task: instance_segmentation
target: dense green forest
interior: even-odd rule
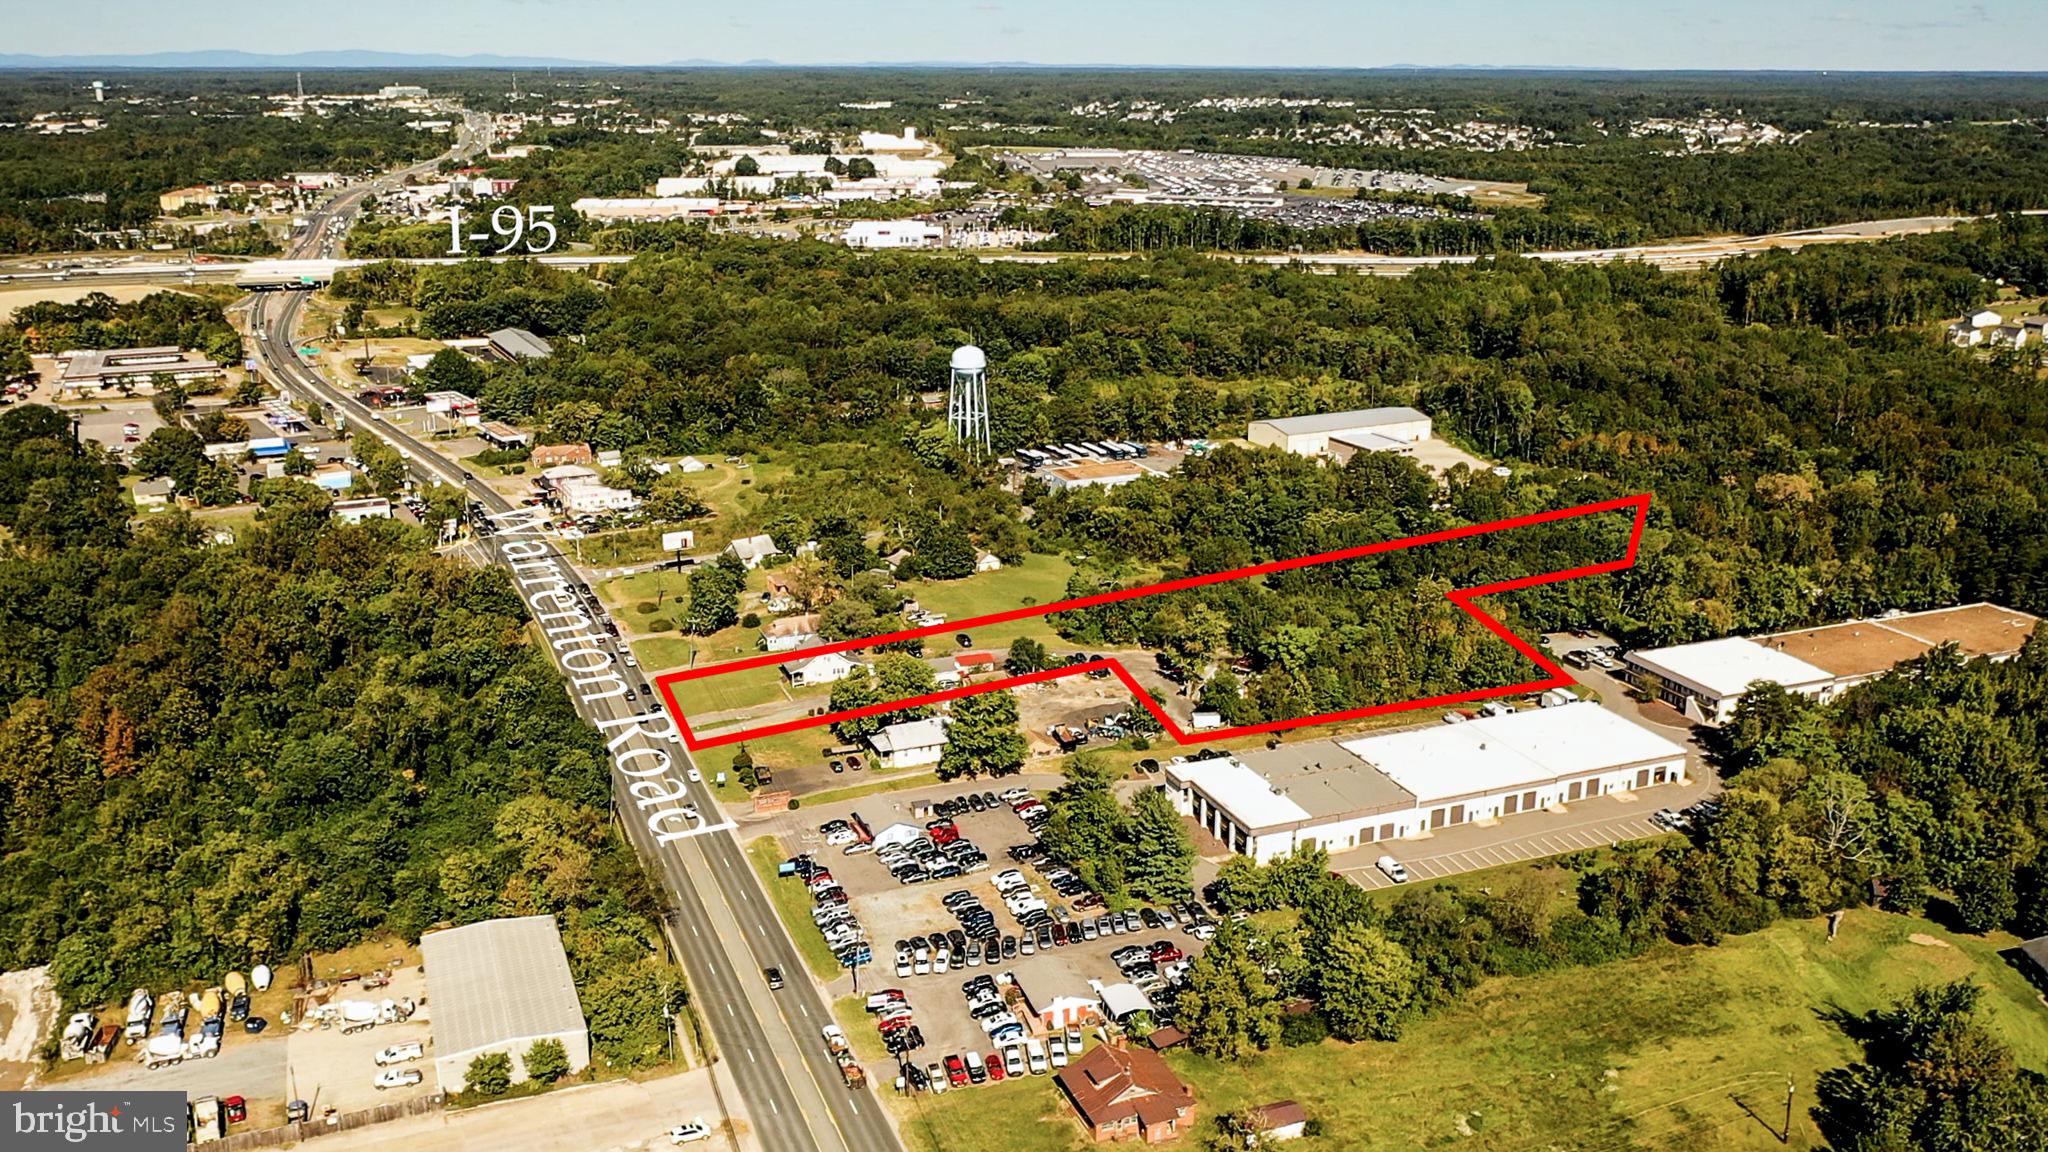
[[[787,453],[796,473],[775,486],[787,509],[832,508],[907,544],[914,524],[946,520],[985,542],[1014,536],[1018,508],[1033,502],[1035,548],[1075,548],[1179,570],[1200,545],[1257,560],[1300,554],[1373,520],[1354,487],[1416,488],[1416,477],[1353,479],[1325,470],[1220,459],[1168,480],[1070,494],[1009,493],[946,448],[942,427],[911,402],[942,383],[950,347],[972,339],[988,351],[997,448],[1076,438],[1179,439],[1241,432],[1248,418],[1413,401],[1474,450],[1517,467],[1508,480],[1484,473],[1455,478],[1437,518],[1476,521],[1648,490],[1656,500],[1642,563],[1624,576],[1525,596],[1542,609],[1526,624],[1605,624],[1634,641],[1682,640],[1980,598],[2048,609],[2048,554],[2041,546],[2044,420],[2030,356],[1978,357],[1941,346],[1930,334],[1874,327],[1946,313],[1990,297],[1989,274],[2040,291],[2048,224],[2031,218],[1995,221],[1946,236],[1731,263],[1706,276],[1675,276],[1633,266],[1565,267],[1510,260],[1389,280],[1237,266],[1196,256],[1032,266],[851,253],[825,244],[743,241],[676,229],[670,246],[609,272],[602,290],[570,274],[513,265],[419,269],[377,265],[336,285],[345,296],[422,307],[422,330],[445,335],[513,322],[571,337],[551,359],[493,369],[477,391],[487,414],[588,434],[603,448]],[[1245,489],[1241,514],[1215,516],[1218,489]]]
[[[56,411],[33,405],[0,414],[0,520],[13,536],[0,565],[0,623],[10,638],[0,670],[0,968],[46,963],[72,1005],[105,1003],[136,985],[173,985],[390,932],[412,937],[428,927],[505,915],[558,914],[602,1058],[625,1068],[663,1059],[662,990],[681,986],[653,931],[660,899],[608,822],[609,775],[597,735],[575,715],[552,666],[526,639],[521,605],[501,573],[434,556],[417,530],[384,520],[351,527],[328,520],[326,495],[293,480],[263,484],[258,525],[233,546],[216,546],[182,513],[157,518],[130,532],[116,464],[75,440]]]

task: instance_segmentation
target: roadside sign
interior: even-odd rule
[[[307,357],[312,357],[317,356],[318,350],[311,347],[302,347],[298,350],[300,355]]]

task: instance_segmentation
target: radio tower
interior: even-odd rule
[[[990,430],[986,380],[986,357],[977,346],[967,345],[959,348],[952,354],[950,367],[948,421],[955,438],[968,446],[977,457],[990,451]]]

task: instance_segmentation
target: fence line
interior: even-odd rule
[[[341,1132],[405,1117],[439,1111],[444,1107],[445,1097],[439,1093],[431,1094],[332,1117],[289,1123],[282,1126],[239,1133],[195,1146],[210,1152],[244,1152],[251,1149],[286,1145],[336,1132]]]

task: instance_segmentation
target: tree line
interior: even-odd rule
[[[390,933],[414,939],[426,929],[505,915],[557,916],[601,1058],[623,1068],[664,1058],[664,1017],[683,985],[655,930],[661,899],[607,819],[610,780],[600,740],[573,712],[556,673],[525,635],[523,608],[502,574],[435,557],[423,532],[389,520],[349,526],[328,519],[328,496],[300,482],[264,485],[258,521],[232,545],[216,545],[192,518],[169,512],[131,529],[117,465],[95,446],[80,444],[55,409],[27,405],[0,414],[0,520],[11,536],[0,562],[0,618],[12,639],[0,665],[0,966],[49,965],[60,994],[80,1008],[121,998],[131,986],[173,986]]]

